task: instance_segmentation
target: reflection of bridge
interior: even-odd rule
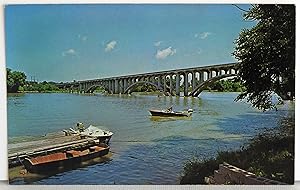
[[[238,70],[238,63],[231,63],[227,64],[224,64],[190,68],[165,71],[130,75],[123,76],[89,80],[79,81],[64,83],[56,84],[60,88],[68,89],[73,92],[75,91],[87,93],[91,93],[99,86],[104,88],[108,92],[112,94],[125,94],[133,92],[137,87],[142,86],[146,84],[152,86],[166,95],[175,95],[179,96],[181,91],[183,91],[184,96],[197,96],[206,88],[218,80],[236,75]]]

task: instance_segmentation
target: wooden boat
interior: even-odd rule
[[[23,164],[28,171],[32,173],[41,173],[46,172],[52,170],[58,170],[62,168],[71,167],[79,164],[84,161],[103,156],[109,153],[109,146],[103,143],[100,144],[95,146],[92,146],[82,150],[72,150],[61,152],[54,153],[42,156],[33,157],[29,157],[24,159]]]
[[[171,117],[190,117],[192,114],[193,110],[191,109],[189,109],[185,111],[173,111],[172,108],[169,108],[165,110],[155,110],[153,109],[148,111],[151,113],[152,116]]]

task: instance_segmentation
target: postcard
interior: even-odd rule
[[[295,132],[295,4],[196,4],[13,4],[5,5],[5,33],[8,139],[8,168],[10,184],[65,185],[183,185],[189,184],[222,185],[277,185],[294,184]]]

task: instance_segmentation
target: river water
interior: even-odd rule
[[[165,97],[134,95],[85,95],[57,93],[49,94],[30,93],[16,96],[8,96],[8,131],[9,143],[14,143],[33,138],[72,127],[78,122],[82,122],[87,126],[91,124],[114,132],[110,145],[111,154],[110,159],[104,162],[94,163],[87,166],[63,172],[34,180],[27,181],[22,178],[12,179],[11,184],[22,184],[26,183],[39,184],[148,184],[178,184],[183,170],[184,163],[194,158],[206,158],[215,156],[218,151],[222,150],[237,149],[247,141],[252,136],[265,129],[278,126],[282,118],[294,114],[294,103],[288,103],[280,106],[278,111],[261,112],[251,107],[246,103],[233,101],[238,93],[215,93],[203,92],[199,98]],[[154,108],[165,108],[172,105],[174,110],[179,110],[191,108],[195,111],[190,119],[159,118],[152,118],[147,110]]]

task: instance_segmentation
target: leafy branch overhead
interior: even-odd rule
[[[239,95],[236,100],[240,100],[246,98],[248,102],[251,102],[253,106],[263,110],[269,109],[275,106],[271,100],[272,92],[276,93],[284,100],[292,100],[295,95],[295,5],[254,5],[250,10],[243,15],[246,20],[256,20],[257,24],[252,29],[243,29],[235,42],[236,46],[233,55],[241,62],[240,67],[239,75],[243,82],[243,85],[247,88],[246,91]]]

